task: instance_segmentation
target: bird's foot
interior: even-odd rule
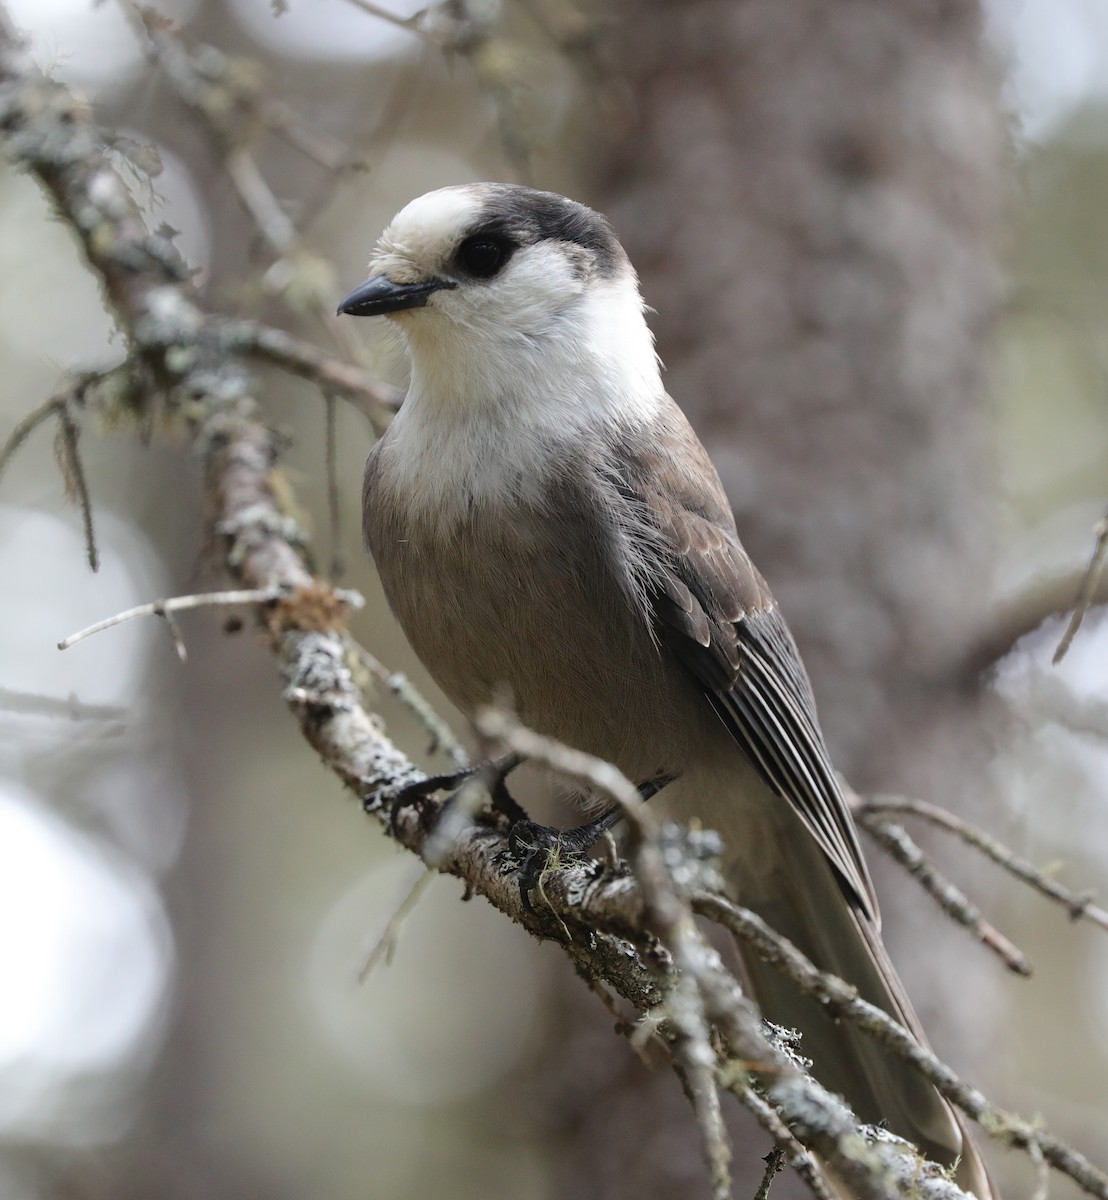
[[[593,821],[564,830],[538,824],[524,817],[515,821],[509,833],[509,847],[520,866],[520,891],[524,906],[530,908],[529,893],[536,885],[545,871],[567,857],[574,858],[581,856],[600,836],[611,829],[621,819],[622,811],[618,806],[607,810]],[[646,802],[675,777],[666,775],[656,777],[640,785],[638,789],[641,798]]]
[[[529,893],[539,882],[545,871],[569,858],[580,857],[597,838],[610,829],[623,816],[620,808],[611,808],[594,821],[564,830],[542,825],[525,818],[513,822],[508,838],[510,851],[519,864],[519,882],[521,901],[527,909],[531,908]]]
[[[449,791],[452,799],[469,780],[479,778],[488,788],[494,809],[504,814],[513,823],[526,819],[526,813],[511,795],[506,785],[506,776],[520,764],[522,757],[514,753],[478,766],[444,774],[430,776],[405,786],[391,799],[389,828],[393,836],[397,835],[397,821],[402,810],[416,806],[420,811],[421,822],[424,818],[425,801],[436,792]]]

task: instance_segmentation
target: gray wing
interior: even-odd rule
[[[673,413],[646,439],[623,445],[618,453],[620,490],[656,531],[655,545],[667,565],[644,581],[659,636],[704,688],[706,697],[768,786],[794,807],[831,862],[848,896],[876,923],[877,904],[854,825],[819,728],[810,684],[793,639],[770,591],[739,542],[728,502],[708,455],[675,405]],[[691,463],[694,469],[680,470],[681,463]]]

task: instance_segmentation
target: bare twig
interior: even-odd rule
[[[368,169],[361,156],[339,141],[318,128],[310,127],[299,114],[280,101],[267,97],[259,97],[256,110],[260,123],[271,132],[321,167],[333,173]]]
[[[526,100],[533,87],[529,50],[505,33],[500,9],[496,6],[474,4],[469,0],[441,0],[407,18],[399,17],[370,0],[347,0],[351,4],[370,15],[400,27],[441,50],[448,60],[456,56],[466,59],[477,84],[489,99],[495,114],[503,152],[518,177],[526,183],[532,174],[534,114],[527,111]]]
[[[357,155],[323,130],[309,126],[301,115],[282,102],[263,93],[251,64],[231,58],[212,45],[189,46],[180,27],[156,8],[130,0],[118,0],[124,14],[153,43],[157,38],[174,39],[173,44],[152,44],[151,49],[170,58],[161,65],[174,70],[176,88],[187,90],[194,104],[203,105],[212,100],[210,117],[224,129],[250,118],[329,172],[337,172],[366,166]],[[218,98],[210,91],[213,85],[222,91]]]
[[[17,424],[0,450],[0,477],[12,458],[29,436],[37,427],[56,415],[65,402],[64,395],[52,397],[36,408]]]
[[[367,14],[412,34],[431,45],[443,46],[445,39],[424,27],[431,4],[408,17],[403,17],[384,8],[368,0],[347,0],[347,2]]]
[[[327,486],[327,499],[330,559],[330,576],[333,582],[339,580],[345,571],[345,562],[341,551],[342,537],[341,505],[339,491],[337,459],[337,414],[334,396],[329,394],[325,398],[325,475]]]
[[[1036,1178],[1036,1184],[1030,1200],[1048,1200],[1049,1194],[1049,1183],[1050,1179],[1049,1168],[1039,1147],[1035,1145],[1028,1148],[1028,1155],[1035,1168]]]
[[[325,261],[304,251],[295,223],[290,219],[259,168],[252,147],[257,126],[271,126],[275,112],[243,67],[209,44],[190,45],[181,32],[156,11],[128,0],[122,0],[125,12],[145,31],[151,52],[166,71],[166,77],[185,106],[193,113],[210,139],[233,184],[241,203],[277,260],[265,277],[283,294],[297,277],[296,264],[313,266],[310,276],[319,275]],[[351,331],[337,321],[329,303],[325,303],[316,285],[300,289],[299,303],[313,314],[345,357],[356,363],[360,347]]]
[[[129,711],[125,708],[113,705],[94,704],[82,701],[72,694],[66,697],[57,697],[21,691],[0,686],[0,708],[17,714],[63,718],[73,721],[105,721],[122,726]]]
[[[240,145],[234,145],[225,153],[224,164],[244,206],[271,249],[281,256],[285,256],[293,247],[297,239],[296,227],[279,203],[263,177],[252,153]]]
[[[765,1157],[766,1167],[763,1177],[754,1196],[754,1200],[768,1200],[771,1185],[774,1179],[781,1169],[784,1162],[784,1151],[779,1145],[772,1148]]]
[[[1090,607],[1093,603],[1103,571],[1106,552],[1108,548],[1108,513],[1106,513],[1094,527],[1094,547],[1075,600],[1069,621],[1052,659],[1053,664],[1058,664],[1066,654]]]
[[[770,965],[782,972],[807,994],[817,997],[831,1015],[848,1021],[892,1051],[930,1081],[944,1097],[1009,1146],[1026,1150],[1035,1145],[1045,1160],[1080,1184],[1090,1194],[1108,1200],[1108,1176],[1081,1154],[1042,1127],[990,1103],[977,1089],[963,1082],[929,1050],[922,1046],[908,1030],[879,1008],[861,999],[854,988],[835,977],[819,971],[797,948],[769,928],[760,917],[716,894],[700,893],[693,896],[693,910],[725,926]]]
[[[276,365],[315,383],[326,392],[333,392],[352,402],[365,413],[378,433],[383,433],[400,402],[401,392],[375,381],[359,367],[327,355],[317,347],[282,330],[244,319],[211,317],[206,325],[217,345],[229,353],[247,356]]]
[[[647,920],[670,951],[679,972],[663,1008],[675,1031],[674,1048],[676,1060],[688,1084],[688,1092],[703,1136],[714,1196],[719,1200],[730,1198],[730,1148],[724,1126],[715,1074],[715,1055],[697,967],[712,952],[707,949],[686,905],[680,902],[660,850],[656,817],[641,798],[637,788],[613,765],[522,727],[514,717],[500,709],[485,709],[478,713],[474,723],[480,735],[609,797],[621,808],[628,826],[628,850],[633,870],[643,892]]]
[[[1023,638],[1036,632],[1051,618],[1070,616],[1074,610],[1074,598],[1082,593],[1088,574],[1087,570],[1083,576],[1072,572],[1031,582],[1021,593],[998,606],[989,626],[968,650],[958,669],[960,675],[966,682],[975,681],[979,675],[992,669],[1010,653]],[[1102,570],[1093,581],[1089,607],[1108,605],[1108,580]]]
[[[0,451],[0,476],[14,455],[33,431],[51,417],[57,417],[59,424],[55,445],[56,455],[68,495],[77,502],[81,514],[87,561],[94,572],[98,570],[99,555],[96,543],[91,500],[79,448],[80,429],[73,411],[84,404],[87,391],[98,385],[109,385],[130,374],[132,364],[126,363],[101,373],[88,373],[77,378],[66,388],[40,406],[18,423]]]
[[[383,960],[387,966],[391,964],[401,926],[409,913],[413,910],[431,882],[437,874],[434,870],[422,869],[390,917],[381,933],[369,950],[357,975],[358,982],[364,984],[378,963]]]
[[[407,707],[424,726],[431,736],[430,753],[443,752],[449,756],[457,768],[464,769],[469,766],[469,756],[448,725],[438,714],[433,707],[404,674],[399,672],[390,672],[379,660],[361,645],[351,640],[350,645],[353,652],[371,676]]]
[[[91,500],[79,448],[79,428],[72,415],[72,401],[68,400],[58,405],[57,412],[60,421],[57,443],[58,455],[67,489],[76,500],[81,514],[87,561],[93,573],[99,570],[99,554],[95,537]]]
[[[988,949],[998,956],[1009,970],[1024,977],[1032,975],[1032,966],[1022,951],[985,919],[982,913],[953,883],[940,873],[901,826],[868,814],[859,822],[879,845],[908,871],[949,917],[964,927]]]
[[[1088,920],[1108,931],[1108,912],[1093,903],[1092,893],[1079,893],[1058,884],[1046,873],[1020,857],[986,832],[936,805],[914,799],[886,796],[875,796],[862,801],[857,810],[858,820],[864,820],[868,814],[895,814],[916,816],[952,833],[978,850],[1011,874],[1049,898],[1065,906],[1072,920]]]
[[[775,1140],[775,1149],[786,1152],[788,1164],[804,1182],[816,1200],[836,1200],[835,1195],[812,1156],[796,1139],[777,1111],[760,1095],[749,1087],[731,1089],[739,1100]]]
[[[1055,723],[1076,734],[1108,740],[1108,700],[1087,692],[1079,692],[1060,673],[1041,669],[1032,672],[1028,682],[1028,696],[1036,712],[1043,720]]]
[[[488,801],[488,787],[479,772],[466,778],[453,791],[449,798],[449,804],[442,813],[434,829],[424,843],[422,857],[429,867],[437,869],[442,865],[458,837],[473,824],[475,818]]]
[[[88,637],[137,617],[158,616],[165,620],[174,639],[176,650],[182,662],[187,658],[186,649],[173,616],[175,612],[204,607],[271,603],[282,595],[281,589],[266,588],[262,589],[241,589],[179,596],[160,600],[137,606],[95,623],[65,638],[57,644],[59,650],[65,650]]]

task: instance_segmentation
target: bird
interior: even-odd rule
[[[879,908],[849,808],[820,729],[811,686],[795,642],[767,584],[742,546],[720,477],[679,405],[667,395],[637,276],[608,219],[568,197],[513,184],[480,183],[441,188],[412,200],[389,222],[372,251],[368,278],[340,303],[339,314],[387,317],[406,343],[411,381],[393,421],[368,455],[363,486],[363,534],[390,606],[417,656],[446,696],[470,717],[507,694],[524,724],[611,763],[657,797],[668,815],[717,830],[725,847],[722,868],[732,899],[755,911],[821,968],[840,976],[924,1040],[923,1030],[881,941]],[[883,1124],[953,1171],[960,1186],[984,1200],[996,1195],[964,1117],[917,1073],[748,954],[743,969],[764,1016],[802,1033],[802,1047],[820,1081],[846,1098],[860,1120]]]

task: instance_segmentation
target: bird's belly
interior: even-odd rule
[[[406,539],[379,546],[371,535],[371,546],[390,603],[418,656],[449,698],[470,716],[483,704],[502,703],[512,706],[524,723],[567,744],[612,761],[637,782],[684,769],[694,752],[695,730],[715,719],[700,693],[653,639],[647,620],[597,568],[589,549],[558,533],[548,536],[540,529],[518,528],[486,539],[449,537],[430,530],[408,530]]]

